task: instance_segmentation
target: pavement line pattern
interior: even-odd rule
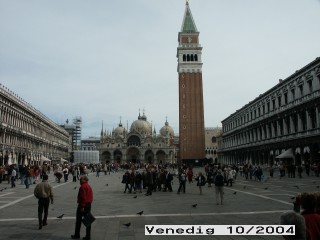
[[[225,188],[223,189],[228,189],[228,190],[236,192],[240,192],[246,194],[258,197],[265,199],[274,201],[288,205],[292,206],[292,203],[276,199],[262,195],[252,193],[238,190],[236,189],[231,189]]]
[[[266,214],[270,214],[287,212],[289,210],[275,210],[271,211],[266,211],[244,212],[229,212],[201,213],[187,213],[165,214],[145,214],[141,216],[136,214],[127,215],[123,215],[101,216],[95,216],[96,219],[104,219],[125,218],[139,218],[145,217],[143,218],[152,217],[174,217],[195,216],[203,216],[234,215],[245,215]],[[0,219],[0,222],[15,221],[34,221],[39,219],[37,218],[11,218],[9,219]],[[63,217],[63,219],[58,219],[55,217],[48,217],[49,220],[63,221],[64,220],[73,220],[77,218],[75,217]]]
[[[13,192],[9,192],[7,193],[1,194],[0,197],[1,198],[8,195],[15,193]]]
[[[26,196],[18,199],[2,206],[0,206],[0,210],[13,205],[22,201],[29,198],[34,197],[34,194],[32,194],[27,196]],[[57,188],[66,184],[70,183],[71,181],[69,182],[61,183],[61,184],[54,186],[53,187],[53,188]]]

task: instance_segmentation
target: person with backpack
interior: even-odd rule
[[[220,169],[217,171],[217,175],[215,177],[214,182],[215,186],[216,200],[216,204],[219,205],[219,201],[220,199],[220,204],[223,205],[223,196],[224,192],[223,190],[224,182],[224,178]]]

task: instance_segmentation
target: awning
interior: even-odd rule
[[[41,161],[44,162],[51,162],[51,160],[43,156],[41,156]]]
[[[69,161],[62,158],[61,159],[60,161],[63,162],[67,162]]]
[[[288,158],[293,158],[294,160],[294,155],[292,150],[290,147],[289,149],[277,156],[276,158],[281,158],[279,159]]]

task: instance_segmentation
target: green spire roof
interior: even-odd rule
[[[181,31],[182,32],[197,32],[197,29],[195,24],[189,7],[189,3],[187,1],[186,5],[186,9],[185,12],[182,26]]]

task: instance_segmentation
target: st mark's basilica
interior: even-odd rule
[[[125,128],[120,120],[118,126],[111,131],[104,130],[102,126],[100,141],[101,162],[116,162],[120,163],[124,162],[141,163],[139,162],[148,163],[157,163],[174,162],[177,155],[177,141],[174,136],[174,131],[167,120],[165,121],[164,125],[157,134],[155,127],[154,129],[151,123],[149,122],[144,112],[142,116],[139,112],[138,119],[133,122],[130,127]]]

